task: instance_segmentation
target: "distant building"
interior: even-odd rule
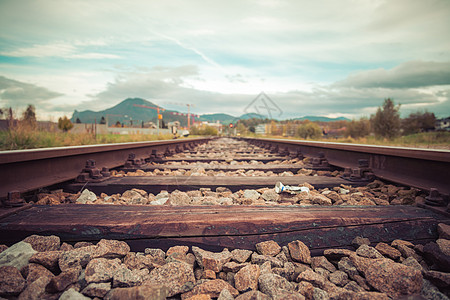
[[[435,127],[436,130],[443,130],[450,131],[450,117],[445,118],[436,120]]]
[[[258,124],[255,128],[255,134],[265,135],[266,133],[266,124]]]
[[[180,123],[179,121],[175,121],[173,122],[168,122],[167,124],[168,128],[170,131],[170,132],[174,134],[178,132],[178,128],[179,129],[181,128]]]
[[[201,129],[206,127],[207,126],[211,127],[216,128],[219,134],[221,134],[223,130],[223,125],[219,122],[221,121],[214,122],[216,123],[211,123],[206,121],[199,122],[197,122],[194,124],[193,125],[198,128]]]

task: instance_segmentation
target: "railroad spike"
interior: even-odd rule
[[[318,152],[318,157],[313,158],[312,161],[312,166],[315,167],[329,167],[329,165],[328,161],[325,156],[325,153],[323,152]]]
[[[135,154],[134,153],[130,153],[128,156],[128,158],[124,165],[124,168],[129,169],[136,168],[140,168],[143,163],[144,163],[141,159],[137,159]]]
[[[8,194],[7,198],[3,200],[3,206],[6,207],[18,207],[22,206],[26,203],[24,199],[21,196],[21,195],[19,191],[9,191]]]
[[[344,169],[344,173],[341,177],[348,180],[353,181],[371,181],[375,179],[375,176],[373,172],[369,167],[369,161],[366,159],[359,159],[358,162],[358,167],[354,168],[346,168]]]
[[[430,194],[425,199],[425,204],[427,204],[433,206],[445,206],[446,203],[445,203],[444,199],[440,194],[438,190],[434,188],[431,188],[430,190]]]
[[[82,182],[95,181],[99,181],[104,178],[100,171],[96,166],[96,161],[92,159],[90,159],[86,161],[85,167],[81,172],[76,179],[76,182]]]

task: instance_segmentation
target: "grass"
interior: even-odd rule
[[[317,139],[308,139],[314,141],[334,142],[341,143],[349,143],[373,145],[388,146],[393,146],[417,148],[444,149],[450,150],[450,132],[425,132],[405,136],[401,136],[390,140],[386,139],[381,139],[371,136],[355,139],[350,137],[346,138],[340,138],[336,139],[332,138],[326,138],[322,137]],[[270,138],[297,139],[301,138],[295,137],[267,136],[263,136]],[[251,137],[262,137],[260,136],[255,136],[253,133]]]
[[[95,137],[89,133],[81,133],[79,134],[38,130],[20,123],[9,131],[0,131],[0,150],[13,150],[58,147],[84,145],[103,144],[133,142],[172,139],[172,135],[161,135],[130,134],[126,135],[108,134],[99,134]],[[411,147],[442,149],[450,150],[450,132],[428,132],[399,137],[391,140],[379,139],[372,136],[356,139],[350,138],[329,139],[323,138],[313,140],[332,142],[353,143],[375,145]],[[300,139],[295,137],[265,136],[264,137],[292,139]],[[257,137],[262,137],[254,134],[250,134],[246,136]]]
[[[8,131],[0,131],[0,150],[15,150],[40,148],[59,147],[85,145],[134,142],[171,139],[172,139],[173,135],[159,135],[131,134],[127,135],[107,134],[98,134],[95,138],[92,134],[86,133],[77,134],[60,132],[51,132],[38,130],[29,126],[25,126],[20,124]]]

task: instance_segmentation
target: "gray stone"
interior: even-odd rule
[[[267,241],[266,241],[255,244],[255,246],[257,250],[260,255],[264,255],[275,256],[279,254],[281,250],[281,247],[275,241],[271,240]]]
[[[185,292],[192,288],[195,281],[194,273],[192,269],[188,264],[180,262],[170,262],[160,267],[153,269],[150,273],[147,280],[142,285],[164,285],[168,287],[168,296],[170,297],[179,293]]]
[[[85,272],[85,279],[87,283],[95,283],[106,282],[111,281],[117,271],[117,270],[121,268],[121,263],[120,259],[115,259],[111,260],[103,258],[96,258],[98,259],[93,259],[87,264]]]
[[[105,283],[92,283],[87,286],[83,289],[81,293],[85,295],[93,298],[94,297],[103,298],[111,289],[111,283],[107,282]]]
[[[299,293],[294,291],[280,290],[279,289],[275,295],[274,295],[272,299],[275,300],[305,300],[305,297]]]
[[[327,292],[319,288],[314,288],[313,291],[313,299],[316,300],[328,300],[329,298],[329,296]]]
[[[190,205],[191,199],[185,192],[176,191],[178,192],[173,191],[169,197],[169,201],[171,205],[180,206]]]
[[[113,289],[105,296],[104,300],[129,300],[127,299],[144,300],[148,299],[155,300],[163,300],[169,296],[169,292],[168,288],[162,285],[142,285],[144,286],[139,286],[127,288],[117,288]]]
[[[446,223],[440,223],[439,222],[437,230],[438,229],[439,238],[441,239],[445,239],[450,240],[450,225],[444,224]]]
[[[258,280],[260,291],[272,297],[276,295],[278,290],[283,289],[281,290],[293,291],[294,289],[294,285],[286,280],[286,279],[280,276],[275,274],[268,273],[266,274],[262,274],[260,275]]]
[[[342,271],[349,275],[349,277],[353,278],[355,275],[359,275],[359,273],[355,266],[353,264],[348,257],[343,257],[338,263],[338,269]]]
[[[261,195],[261,194],[254,190],[244,190],[243,195],[243,197],[249,199],[253,200],[257,200]]]
[[[88,246],[86,247],[79,248],[64,252],[63,252],[59,259],[58,263],[61,271],[64,271],[74,267],[80,267],[84,268],[88,264],[92,257],[96,249],[96,246]]]
[[[326,278],[323,276],[310,270],[307,270],[301,273],[300,273],[296,280],[298,282],[305,281],[309,282],[315,286],[316,287],[322,288],[324,287],[326,282]]]
[[[52,277],[50,281],[46,287],[46,291],[50,293],[55,293],[62,292],[68,287],[74,283],[78,281],[81,269],[82,268],[72,268],[65,271],[61,272],[58,276]]]
[[[131,189],[133,190],[128,190],[123,193],[120,199],[125,201],[129,204],[147,204],[148,200],[148,195],[146,191],[138,189]]]
[[[234,278],[235,282],[235,288],[239,291],[241,292],[251,290],[257,290],[258,286],[258,279],[260,275],[260,266],[251,264],[243,268],[237,272]]]
[[[91,300],[91,298],[85,296],[74,289],[72,288],[71,288],[62,293],[62,294],[59,299],[60,300]]]
[[[363,244],[356,250],[356,254],[362,257],[371,258],[375,259],[378,258],[384,258],[382,254],[380,253],[374,248],[368,245],[364,244]]]
[[[402,264],[413,268],[418,270],[422,272],[424,270],[422,266],[416,259],[412,257],[409,257],[403,261]]]
[[[434,300],[447,300],[449,299],[446,295],[439,291],[440,290],[429,281],[425,279],[423,281],[422,291],[421,289],[421,294],[425,299]]]
[[[37,253],[37,251],[33,249],[31,245],[28,243],[22,241],[13,245],[7,249],[0,253],[0,266],[12,266],[20,270],[22,268],[26,266],[29,262],[29,260],[33,254]]]
[[[37,251],[39,252],[52,251],[56,251],[60,249],[60,238],[54,235],[48,236],[32,235],[22,240],[27,243],[31,244],[32,248]]]
[[[2,266],[0,269],[0,296],[9,296],[18,295],[25,287],[25,280],[17,268],[12,266]]]
[[[136,270],[130,270],[123,265],[122,266],[122,267],[117,270],[114,274],[113,279],[113,287],[130,287],[139,285],[143,282],[144,276],[148,275],[149,271],[146,269],[139,270],[135,269]]]
[[[355,248],[356,249],[360,247],[362,245],[370,245],[370,240],[367,238],[362,237],[358,236],[352,240],[352,244]]]
[[[106,258],[110,259],[117,258],[122,258],[127,255],[130,251],[130,249],[129,245],[125,242],[124,241],[112,240],[101,239],[97,244],[94,252],[92,258]]]
[[[81,204],[91,203],[97,200],[97,196],[92,192],[87,189],[85,189],[81,194],[79,197],[76,201],[76,203]]]
[[[55,273],[59,271],[59,269],[58,262],[63,252],[61,251],[48,251],[46,252],[39,252],[33,255],[29,260],[30,263],[34,263],[39,264],[43,266],[51,271]]]
[[[344,289],[346,289],[350,291],[357,292],[364,292],[365,290],[354,281],[349,281],[344,287]]]
[[[439,238],[441,239],[436,240],[436,243],[439,247],[442,253],[446,254],[444,255],[450,256],[450,241],[449,239],[445,239]]]
[[[330,274],[329,278],[330,282],[331,282],[336,285],[342,287],[346,285],[349,281],[347,273],[346,273],[342,271],[337,271],[335,272]]]
[[[159,198],[161,199],[154,200],[148,203],[151,205],[163,205],[167,203],[165,202],[167,202],[169,198]]]
[[[236,249],[232,251],[231,252],[232,256],[232,260],[237,261],[235,262],[241,263],[245,262],[249,259],[253,252],[250,250],[240,249]]]
[[[313,269],[320,268],[318,267],[328,270],[329,272],[333,272],[336,271],[336,267],[327,260],[325,256],[317,256],[319,257],[315,257],[311,258],[311,266]]]
[[[228,289],[223,289],[219,295],[219,296],[217,300],[233,300],[235,299]]]
[[[283,268],[284,264],[283,262],[276,258],[271,256],[265,255],[258,255],[257,253],[253,253],[251,257],[251,262],[254,264],[262,265],[263,264],[266,262],[270,262],[272,268]]]
[[[280,198],[280,195],[273,190],[274,189],[271,189],[264,191],[261,196],[264,200],[269,201],[277,202]]]
[[[49,277],[43,276],[38,278],[34,281],[32,282],[27,282],[27,285],[25,289],[21,292],[18,298],[18,300],[36,300],[45,299],[46,293],[45,289],[47,285],[50,282],[51,278]]]
[[[197,247],[193,246],[192,251],[195,256],[196,260],[200,267],[207,269],[212,270],[217,273],[221,271],[223,267],[223,265],[231,260],[232,255],[227,249],[219,253],[209,252],[211,251],[206,251]]]

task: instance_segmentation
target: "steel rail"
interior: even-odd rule
[[[167,140],[143,142],[109,144],[52,148],[33,149],[27,150],[5,151],[0,151],[0,198],[7,198],[8,192],[15,191],[22,193],[59,183],[76,178],[84,167],[87,160],[95,160],[98,168],[114,168],[123,165],[127,159],[129,154],[134,153],[137,158],[149,158],[154,150],[164,153],[168,148],[172,149],[177,146],[189,145],[190,147],[194,147],[198,144],[209,140],[212,138],[191,138],[187,139]]]
[[[367,145],[296,140],[259,138],[239,138],[260,146],[272,147],[281,151],[300,151],[304,156],[317,157],[319,152],[323,152],[329,164],[343,168],[357,168],[359,159],[363,159],[367,160],[372,171],[378,178],[429,191],[433,188],[437,189],[440,193],[447,196],[450,195],[450,150],[443,150],[425,149]]]

